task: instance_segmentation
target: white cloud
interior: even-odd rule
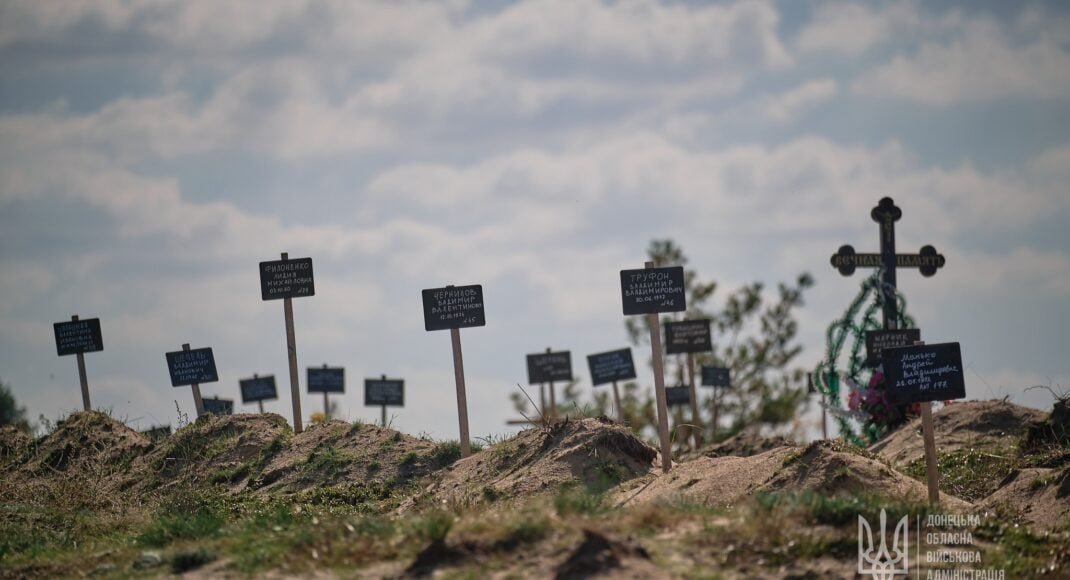
[[[839,92],[838,82],[828,77],[807,82],[792,89],[780,95],[770,98],[764,106],[766,116],[777,122],[783,122],[789,120],[803,110],[834,98]]]
[[[896,36],[915,31],[921,23],[914,2],[897,2],[878,7],[872,4],[859,4],[838,1],[821,3],[813,13],[810,21],[797,37],[796,45],[802,52],[828,52],[857,57],[871,48],[886,42]]]
[[[1005,98],[1064,99],[1070,92],[1070,52],[1050,35],[1044,35],[1021,42],[1015,42],[1002,25],[989,20],[978,19],[963,24],[961,33],[952,34],[948,40],[924,42],[916,53],[910,56],[898,56],[859,78],[852,86],[855,93],[871,97],[901,99],[932,105],[944,106],[968,102],[982,102]]]

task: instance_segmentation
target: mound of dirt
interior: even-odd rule
[[[793,447],[782,447],[748,457],[732,456],[711,457],[701,456],[693,460],[676,464],[668,474],[652,474],[621,489],[616,493],[615,503],[636,503],[681,497],[696,499],[707,505],[728,506],[759,490],[781,470],[788,459],[798,453],[798,449]]]
[[[1039,529],[1055,531],[1063,530],[1070,522],[1070,466],[1061,469],[1029,468],[1015,471],[1002,482],[1000,488],[983,500],[981,506],[986,509],[1018,517]]]
[[[615,539],[594,531],[584,529],[584,539],[556,569],[555,578],[559,580],[585,579],[592,578],[637,579],[670,578],[669,574],[656,566],[647,552],[642,546],[626,541]]]
[[[704,457],[677,465],[669,474],[652,476],[641,484],[618,492],[617,499],[622,502],[641,502],[685,497],[699,501],[707,505],[728,506],[756,492],[788,491],[793,492],[812,491],[824,494],[870,494],[888,497],[922,499],[928,497],[925,485],[894,470],[879,458],[865,451],[835,440],[814,442],[804,448],[782,447],[748,457],[727,456],[714,458]],[[956,509],[965,508],[969,504],[951,496],[943,495],[944,505]]]
[[[590,489],[603,490],[649,472],[657,452],[639,439],[629,430],[606,419],[585,418],[557,423],[548,427],[528,429],[508,440],[457,462],[415,502],[430,498],[464,505],[484,501],[491,501],[555,491],[565,484],[583,485]]]
[[[1070,400],[1057,400],[1047,418],[1029,425],[1022,445],[1023,449],[1035,449],[1039,447],[1056,446],[1061,446],[1070,441]]]
[[[782,436],[764,437],[757,433],[744,431],[722,442],[713,445],[703,450],[702,454],[708,457],[717,457],[732,456],[747,457],[760,454],[777,448],[795,446],[795,442]]]
[[[31,445],[32,439],[29,434],[11,425],[0,426],[0,463],[6,462],[9,458],[13,460]]]
[[[893,469],[880,458],[866,451],[836,440],[814,441],[804,449],[786,459],[783,469],[761,487],[766,491],[818,491],[829,494],[862,494],[923,500],[928,497],[926,485]],[[954,509],[962,509],[969,507],[968,503],[949,495],[941,494],[942,505]]]
[[[355,495],[353,499],[382,497],[449,464],[460,456],[459,446],[411,437],[392,429],[366,424],[331,421],[313,427],[293,437],[289,445],[265,464],[260,475],[249,482],[248,487],[262,494],[290,494],[311,490],[333,489],[343,495]]]
[[[933,414],[934,432],[938,450],[944,452],[970,447],[985,448],[1005,448],[1014,446],[1032,424],[1042,422],[1046,416],[1044,412],[999,400],[958,402],[944,407]],[[924,447],[921,431],[921,419],[916,418],[871,446],[869,450],[897,465],[906,465],[924,456]]]
[[[39,477],[62,476],[66,471],[74,469],[98,472],[103,468],[120,469],[134,461],[150,447],[150,442],[141,434],[107,415],[96,411],[75,412],[64,420],[58,422],[52,432],[30,444],[31,452],[24,455],[26,460],[21,470],[26,477]]]
[[[165,490],[171,486],[180,486],[211,484],[223,484],[236,491],[244,487],[246,480],[255,475],[259,468],[285,447],[291,436],[291,430],[285,419],[275,414],[253,414],[219,415],[209,414],[180,429],[171,436],[159,441],[153,450],[137,460],[132,467],[131,474],[139,488]]]

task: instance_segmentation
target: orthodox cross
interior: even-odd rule
[[[945,264],[945,258],[931,245],[924,245],[918,254],[895,254],[895,222],[901,218],[902,212],[888,196],[881,199],[871,212],[871,218],[880,225],[880,253],[856,253],[851,245],[843,245],[831,258],[831,263],[843,276],[850,276],[857,267],[881,268],[881,286],[883,297],[883,326],[886,331],[897,327],[896,268],[917,268],[923,276],[930,277]]]

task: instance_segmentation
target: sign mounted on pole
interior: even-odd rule
[[[920,329],[895,329],[891,330],[866,331],[865,341],[867,356],[866,365],[872,368],[882,364],[882,354],[885,349],[913,345],[920,340]]]
[[[73,315],[70,321],[53,323],[57,352],[58,356],[76,355],[84,411],[89,411],[91,407],[84,353],[89,352],[95,352],[103,350],[103,342],[99,318],[80,320],[78,315]]]
[[[325,365],[321,367],[307,367],[307,389],[309,393],[344,393],[345,387],[344,368],[340,367],[332,368]]]
[[[618,386],[618,381],[636,379],[636,373],[632,354],[630,348],[623,349],[590,355],[587,358],[593,386],[598,386],[602,384],[611,383],[613,392],[615,410],[618,422],[624,423],[625,419]]]
[[[621,270],[620,275],[624,316],[633,315],[686,311],[686,299],[683,266],[656,268],[652,266],[645,269]]]
[[[425,330],[430,331],[485,326],[486,322],[483,301],[482,285],[459,286],[448,286],[444,288],[426,289],[422,291],[423,308],[425,325]]]
[[[400,379],[386,379],[385,377],[377,379],[365,379],[364,384],[364,402],[365,406],[391,406],[404,407],[404,381]]]
[[[637,377],[630,347],[618,350],[589,355],[587,357],[592,384],[597,386],[608,383],[633,379]]]
[[[624,315],[646,314],[649,328],[655,386],[655,397],[658,416],[658,430],[661,456],[662,470],[667,473],[671,468],[672,461],[664,383],[664,365],[662,351],[660,321],[657,313],[686,311],[686,294],[684,284],[684,274],[682,266],[655,268],[653,262],[646,262],[644,270],[620,270],[622,304]]]
[[[295,434],[303,431],[297,361],[296,342],[292,304],[292,298],[312,296],[315,294],[312,258],[288,259],[288,253],[282,252],[278,261],[259,262],[261,291],[263,300],[283,299],[284,321],[286,331],[288,363],[289,370]]]
[[[731,388],[731,372],[729,368],[709,366],[703,366],[701,369],[701,386],[722,387]]]
[[[885,387],[889,401],[898,404],[939,401],[965,398],[965,383],[959,342],[890,348],[883,351]]]
[[[558,381],[572,381],[571,351],[561,351],[559,352],[551,352],[528,354],[526,358],[529,384],[548,383]]]
[[[212,348],[191,349],[187,343],[182,345],[182,350],[170,352],[165,354],[171,381],[173,387],[190,385],[193,394],[197,417],[203,416],[205,410],[199,387],[201,383],[215,382],[219,381]]]
[[[469,327],[486,326],[482,286],[477,284],[467,286],[451,286],[422,290],[423,313],[426,331],[450,330],[454,365],[461,450],[463,458],[471,454],[463,362],[459,329]]]
[[[221,399],[217,397],[203,399],[203,404],[205,413],[210,413],[218,415],[233,415],[233,400],[225,399]]]
[[[889,400],[894,403],[920,403],[929,501],[934,505],[939,505],[939,472],[931,407],[931,401],[966,398],[960,343],[949,343],[926,345],[919,340],[912,346],[885,349],[883,353],[883,366],[885,378],[885,387]]]
[[[670,322],[665,324],[665,346],[667,354],[680,354],[708,352],[712,351],[712,344],[710,324],[711,320],[705,319],[698,320],[688,320],[677,322]]]
[[[254,375],[253,378],[240,380],[239,384],[241,392],[242,402],[244,404],[259,402],[267,400],[275,400],[278,398],[275,378],[273,375],[263,376]]]
[[[669,406],[689,406],[691,401],[690,392],[690,388],[686,385],[680,385],[682,386],[668,387],[665,389],[666,399],[666,404]]]

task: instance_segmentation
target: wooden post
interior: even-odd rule
[[[668,427],[667,410],[664,380],[664,371],[660,323],[657,313],[649,313],[647,317],[650,334],[650,339],[652,351],[655,386],[655,394],[658,417],[658,430],[662,460],[662,469],[666,474],[671,470],[672,461],[671,446]],[[645,263],[645,268],[654,268],[654,262],[650,261]]]
[[[385,404],[381,406],[381,426],[385,429],[387,426],[387,408]],[[384,381],[388,378],[384,373],[381,377],[381,380]]]
[[[544,418],[544,419],[548,418],[547,414],[546,393],[545,384],[540,384],[540,416]]]
[[[826,400],[826,396],[823,391],[821,394],[821,412],[822,410],[821,424],[823,439],[828,440],[827,427],[827,419]]]
[[[713,391],[711,399],[712,415],[712,433],[713,441],[716,442],[718,437],[719,429],[719,413],[718,388],[713,386]]]
[[[457,399],[461,453],[462,457],[468,457],[471,453],[469,438],[469,430],[462,354],[459,328],[450,328],[453,354]]]
[[[939,472],[937,462],[937,456],[930,400],[921,403],[921,409],[922,427],[925,456],[928,496],[930,504],[936,506],[940,504],[939,489]],[[918,346],[924,345],[924,341],[915,341],[913,345]]]
[[[699,410],[695,379],[693,354],[689,352],[686,356],[686,360],[689,386],[692,428],[695,449],[701,448],[702,443],[702,422]]]
[[[549,385],[550,415],[551,420],[552,419],[556,418],[557,408],[556,403],[554,383],[550,380]],[[551,348],[547,346],[546,351],[547,354],[551,353]]]
[[[204,409],[203,402],[198,383],[191,384],[197,418],[200,418],[204,413]],[[189,351],[191,346],[187,343],[182,344],[182,351]]]
[[[91,410],[91,406],[88,385],[87,375],[84,357],[84,353],[78,352],[76,355],[77,366],[78,370],[84,411],[88,411]],[[78,321],[80,316],[72,314],[71,321]]]
[[[283,302],[286,333],[289,369],[295,434],[303,432],[297,361],[296,342],[291,298],[286,297]],[[284,261],[288,259],[288,253],[282,252],[280,258]]]
[[[613,381],[612,384],[613,393],[616,415],[619,423],[624,423],[625,421],[617,381]]]
[[[325,421],[330,420],[330,411],[328,393],[324,391],[323,395],[324,407],[324,413]]]
[[[258,403],[259,408],[259,412],[260,414],[264,414],[264,411],[263,400],[259,400]]]

